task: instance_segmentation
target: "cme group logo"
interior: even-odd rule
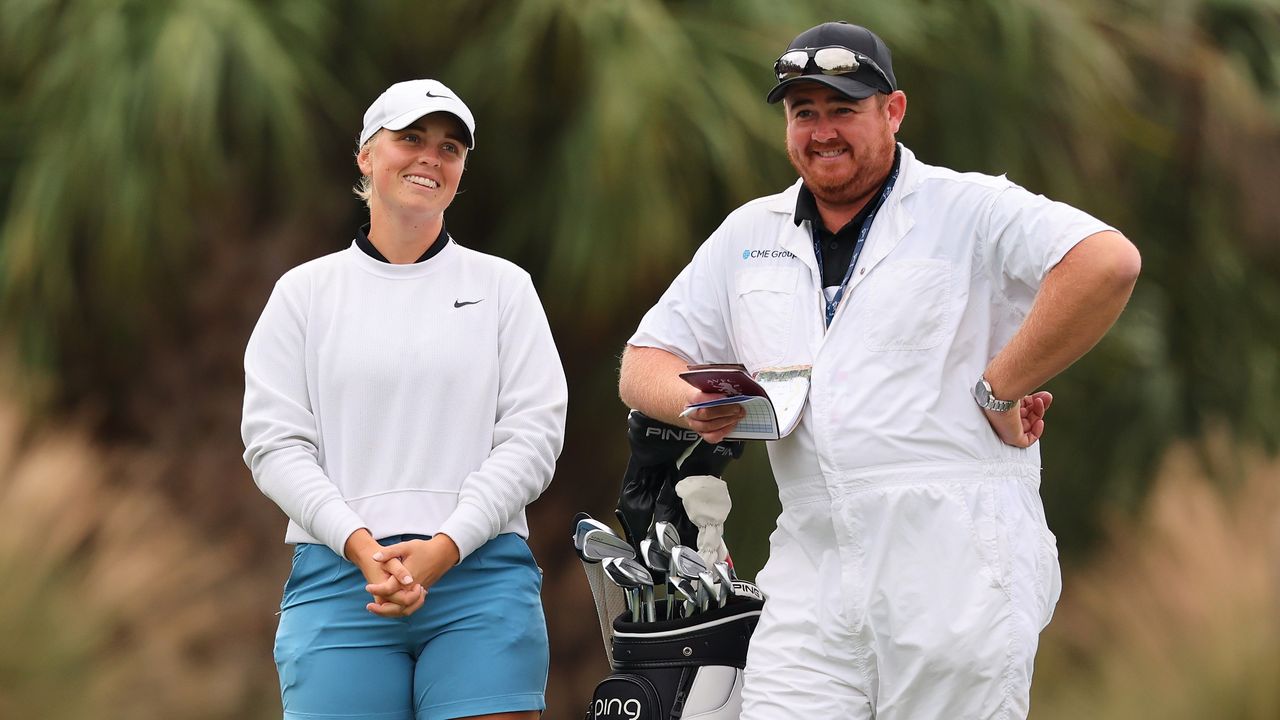
[[[792,259],[796,257],[792,252],[780,249],[744,249],[742,255],[743,260],[756,259]]]

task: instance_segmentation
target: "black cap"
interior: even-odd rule
[[[767,97],[767,102],[776,103],[784,97],[788,86],[798,82],[817,82],[828,86],[853,99],[861,99],[879,92],[890,94],[898,88],[892,68],[891,54],[889,48],[875,33],[861,26],[840,21],[824,23],[804,31],[791,42],[786,50],[813,49],[835,46],[848,48],[869,57],[884,73],[884,78],[865,62],[855,72],[841,75],[827,75],[817,72],[783,80],[773,87]]]

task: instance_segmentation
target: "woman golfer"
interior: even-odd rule
[[[367,109],[358,145],[359,194],[369,206],[370,219],[348,248],[293,268],[279,280],[248,343],[242,434],[255,483],[290,517],[285,542],[295,544],[292,569],[283,594],[275,651],[286,720],[444,720],[454,718],[532,720],[543,710],[549,651],[540,594],[541,576],[527,545],[525,507],[546,489],[562,444],[567,393],[564,375],[543,310],[527,273],[510,263],[459,245],[446,232],[444,214],[458,190],[475,132],[474,116],[454,92],[434,79],[393,84]]]

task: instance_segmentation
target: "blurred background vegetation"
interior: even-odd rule
[[[275,279],[292,265],[346,246],[365,212],[348,190],[358,175],[352,157],[364,107],[394,80],[436,76],[461,93],[478,117],[477,145],[448,221],[460,242],[514,260],[534,273],[572,382],[568,438],[553,487],[530,511],[554,651],[547,718],[574,718],[606,667],[586,587],[566,540],[573,511],[608,517],[625,460],[624,413],[614,390],[617,356],[630,331],[701,241],[735,205],[789,184],[780,111],[763,103],[772,61],[798,31],[829,18],[874,27],[894,50],[896,75],[911,101],[901,137],[925,162],[997,174],[1090,211],[1122,229],[1143,251],[1144,272],[1128,311],[1098,349],[1048,386],[1057,396],[1044,449],[1044,497],[1067,572],[1058,618],[1044,635],[1033,718],[1280,718],[1280,202],[1280,0],[793,0],[540,0],[353,3],[329,0],[0,0],[0,718],[269,718],[279,714],[270,638],[288,561],[281,513],[257,492],[238,456],[243,345]],[[745,576],[759,568],[777,503],[761,447],[727,470],[736,501],[728,538]]]

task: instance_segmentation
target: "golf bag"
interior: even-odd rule
[[[665,607],[681,601],[672,593],[655,615],[671,619],[636,623],[619,586],[607,580],[600,562],[583,557],[583,566],[591,587],[612,673],[598,684],[587,709],[586,720],[736,720],[740,714],[742,675],[749,641],[763,608],[763,598],[753,584],[734,578],[728,600],[699,612]],[[636,410],[628,414],[628,438],[631,454],[622,482],[616,513],[626,539],[643,561],[641,542],[658,523],[668,523],[678,531],[681,546],[697,547],[698,528],[688,518],[675,486],[681,479],[697,475],[720,477],[725,467],[743,452],[743,442],[729,441],[713,445],[702,442],[696,432],[655,421]],[[666,587],[666,574],[649,562],[655,587]]]
[[[636,410],[630,410],[627,417],[627,436],[631,453],[622,479],[616,513],[625,538],[639,552],[640,541],[654,522],[662,521],[671,523],[678,529],[682,544],[696,548],[698,530],[684,511],[682,502],[676,493],[675,486],[681,479],[694,475],[721,476],[726,466],[741,455],[745,446],[742,441],[726,441],[713,445],[701,442],[696,432],[657,421]],[[599,564],[582,563],[590,586],[605,647],[609,648],[612,637],[611,621],[626,609],[623,591],[606,580]]]
[[[585,720],[735,720],[740,716],[742,675],[750,638],[758,621],[764,602],[758,599],[735,594],[726,606],[689,617],[651,623],[631,623],[625,613],[614,620],[610,663],[615,670],[596,686]]]

